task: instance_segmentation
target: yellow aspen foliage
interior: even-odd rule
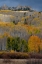
[[[41,39],[37,36],[33,35],[35,36],[31,36],[28,41],[28,48],[29,52],[39,52],[39,48],[41,41]]]
[[[42,41],[41,39],[40,47],[40,51],[42,51]]]
[[[34,18],[33,20],[37,21],[41,20],[39,18]]]
[[[8,27],[13,28],[14,26],[14,25],[11,21],[10,23],[8,22],[0,22],[0,26],[3,27]]]
[[[0,35],[0,39],[3,38],[3,35]]]
[[[18,25],[21,25],[21,22],[18,22]]]
[[[12,53],[14,53],[14,50],[9,51]]]
[[[6,12],[4,13],[13,12],[10,10],[0,10],[0,12]]]
[[[3,36],[5,37],[9,37],[11,35],[7,32],[6,33],[5,31]]]

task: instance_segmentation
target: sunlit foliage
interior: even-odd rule
[[[28,41],[28,46],[29,52],[40,52],[40,48],[41,40],[39,37],[34,35],[35,36],[31,36]]]

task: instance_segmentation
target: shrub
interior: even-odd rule
[[[0,54],[0,59],[33,59],[31,58],[38,59],[42,59],[42,54],[36,53],[37,54],[31,53],[25,53],[21,52],[23,53],[19,52],[12,52],[14,53],[9,52],[5,52]]]
[[[25,59],[29,58],[29,54],[28,53],[24,53],[18,52],[20,53],[16,52],[12,53],[10,52],[6,52],[2,54],[1,52],[0,57],[2,59]]]

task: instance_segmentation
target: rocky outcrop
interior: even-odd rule
[[[0,21],[5,22],[10,22],[14,21],[14,16],[5,14],[0,14]]]
[[[8,6],[4,4],[1,8],[3,10],[8,10]]]
[[[4,5],[0,7],[0,10],[11,10],[20,11],[18,10],[27,11],[33,11],[31,7],[29,6],[20,6],[20,5],[16,7],[8,7],[8,6],[4,4]]]

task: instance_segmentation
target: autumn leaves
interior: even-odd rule
[[[31,36],[28,41],[28,48],[29,52],[39,52],[39,54],[42,50],[42,43],[41,39],[37,36],[33,35],[35,36]]]

